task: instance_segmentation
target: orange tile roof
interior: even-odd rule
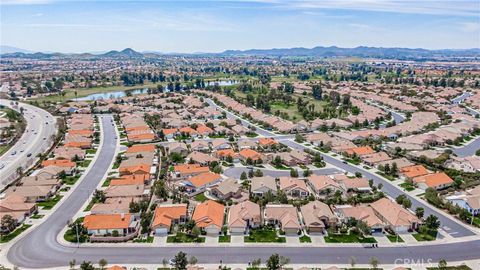
[[[83,224],[88,230],[111,229],[125,229],[129,227],[131,219],[131,214],[123,214],[124,216],[122,219],[122,214],[98,214],[96,215],[87,215],[84,219]]]
[[[190,182],[196,187],[204,186],[205,185],[215,181],[221,178],[222,177],[218,174],[210,172],[206,172],[189,178],[189,182]]]
[[[126,270],[126,268],[116,265],[112,266],[106,269],[109,270]]]
[[[220,157],[225,157],[229,156],[234,157],[236,154],[233,149],[222,149],[224,150],[220,150],[216,151],[216,155]]]
[[[51,166],[66,167],[72,168],[76,166],[76,163],[70,160],[62,159],[53,159],[49,160],[46,160],[42,162],[42,166],[45,167]]]
[[[355,154],[359,156],[370,154],[371,154],[375,153],[375,149],[374,151],[370,146],[363,146],[359,147],[356,147],[345,150],[348,155],[352,155]]]
[[[147,152],[154,152],[155,150],[155,145],[153,144],[136,144],[138,145],[133,145],[128,148],[126,152],[129,153]]]
[[[91,136],[93,133],[93,131],[88,129],[81,129],[79,130],[69,130],[68,133],[72,135],[76,135]]]
[[[150,165],[146,164],[140,164],[140,165],[124,167],[121,167],[119,171],[121,172],[119,173],[124,173],[133,174],[139,171],[146,173],[150,173]]]
[[[179,131],[182,132],[190,134],[197,134],[197,131],[193,129],[190,127],[182,127],[184,128],[180,128]]]
[[[128,141],[129,140],[153,140],[155,137],[153,133],[143,133],[141,134],[127,134]]]
[[[64,147],[73,147],[78,148],[89,147],[91,146],[91,142],[85,141],[72,141],[65,143]]]
[[[448,185],[453,183],[454,181],[446,174],[442,172],[438,172],[440,173],[436,173],[420,176],[415,178],[412,180],[416,183],[424,183],[429,187],[435,188],[436,187],[443,185]]]
[[[260,138],[258,141],[258,143],[262,146],[270,146],[278,143],[272,138]]]
[[[196,130],[198,132],[202,134],[205,133],[212,133],[213,131],[212,129],[204,125],[199,125]]]
[[[243,149],[238,153],[245,158],[251,158],[252,160],[256,160],[261,158],[261,154],[254,150],[248,148],[244,149]]]
[[[132,127],[126,127],[125,129],[127,132],[130,131],[147,130],[150,130],[150,127],[149,126],[145,124],[145,125],[136,126]]]
[[[422,165],[411,165],[413,166],[409,166],[401,168],[401,170],[402,174],[409,178],[412,178],[428,174],[429,173],[427,169]]]
[[[122,178],[113,179],[111,180],[109,185],[111,186],[122,185],[139,185],[144,184],[145,180],[146,180],[150,178],[150,174],[130,174],[132,175],[127,175],[120,177]]]
[[[169,205],[171,206],[163,205],[158,206],[155,210],[154,217],[154,219],[152,223],[152,227],[154,228],[158,226],[162,225],[166,227],[170,227],[173,219],[178,219],[182,216],[186,216],[187,214],[187,207],[184,203],[180,205]]]
[[[224,207],[223,205],[212,200],[208,200],[196,206],[192,219],[196,222],[196,225],[200,228],[204,228],[210,225],[215,225],[220,228],[223,226],[224,214]]]
[[[183,174],[201,173],[210,171],[209,170],[209,167],[205,167],[199,165],[201,164],[182,164],[174,166],[174,171],[179,172]]]
[[[168,135],[173,134],[179,131],[178,130],[177,128],[171,128],[169,129],[163,129],[162,131],[164,135]]]

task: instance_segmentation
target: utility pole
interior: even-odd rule
[[[76,222],[75,227],[76,227],[76,231],[77,245],[79,248],[79,241],[78,226],[78,222]]]

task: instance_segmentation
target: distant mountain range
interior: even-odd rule
[[[319,46],[310,49],[301,47],[297,48],[252,49],[248,50],[229,50],[219,53],[203,53],[187,54],[177,53],[169,55],[199,55],[222,56],[258,56],[281,57],[290,56],[327,57],[325,58],[338,57],[382,58],[405,59],[424,59],[444,57],[463,57],[480,58],[480,48],[468,49],[454,49],[432,50],[417,48],[413,49],[409,48],[394,48],[368,47],[362,46],[354,48],[342,48],[334,46],[328,47],[323,47]],[[164,53],[151,51],[145,52],[138,52],[130,48],[127,48],[121,51],[117,51],[113,50],[108,52],[96,54],[92,53],[80,53],[76,54],[32,52],[9,46],[0,46],[0,52],[3,57],[25,58],[29,59],[82,58],[110,58],[127,59],[158,58]]]

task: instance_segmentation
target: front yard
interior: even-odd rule
[[[217,242],[222,243],[230,243],[231,241],[231,236],[229,235],[222,235],[220,236],[219,237],[219,241]]]
[[[390,242],[395,243],[403,243],[404,241],[400,236],[394,235],[390,235],[390,234],[386,236],[389,240]]]
[[[355,233],[350,233],[348,234],[328,234],[330,235],[324,237],[325,242],[328,243],[377,243],[377,241],[372,237],[364,237]]]
[[[249,243],[286,243],[286,238],[284,237],[278,237],[277,232],[273,229],[265,228],[261,228],[263,229],[255,229],[250,231],[250,235],[244,237],[244,242]]]
[[[56,196],[45,201],[41,202],[40,202],[37,204],[40,208],[41,206],[43,210],[49,210],[53,208],[53,207],[64,197],[60,195],[56,195]]]
[[[196,237],[192,235],[187,234],[182,232],[177,232],[177,234],[172,236],[168,236],[167,239],[167,243],[204,243],[205,241],[205,237]]]
[[[310,237],[306,235],[304,235],[299,238],[300,239],[300,243],[310,243],[312,242]]]
[[[2,235],[0,238],[0,243],[6,243],[13,239],[26,230],[30,227],[33,226],[28,224],[23,224],[21,227],[17,228],[12,232],[6,235]]]

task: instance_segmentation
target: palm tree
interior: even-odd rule
[[[76,261],[75,259],[74,259],[70,261],[69,264],[70,269],[73,269],[71,270],[75,269]]]

